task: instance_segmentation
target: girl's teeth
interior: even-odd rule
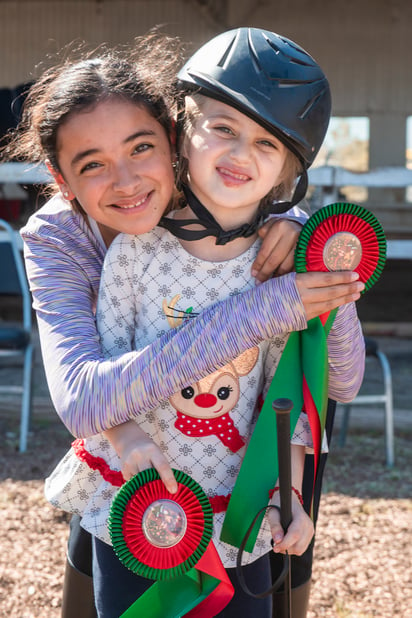
[[[221,172],[232,177],[241,180],[246,180],[249,178],[246,176],[241,174],[237,174],[226,169],[222,169]]]
[[[136,203],[132,205],[128,206],[120,206],[120,208],[125,209],[131,209],[141,205],[145,200],[145,198],[143,198],[143,199]]]

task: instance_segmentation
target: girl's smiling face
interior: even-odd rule
[[[201,104],[195,112],[194,127],[184,145],[184,154],[188,160],[188,178],[189,186],[198,198],[224,228],[233,228],[235,219],[236,225],[251,222],[262,199],[277,185],[282,181],[282,172],[286,158],[287,149],[280,141],[260,125],[234,108],[208,97],[202,97]]]
[[[146,108],[119,98],[112,98],[101,102],[89,110],[70,115],[57,132],[57,154],[60,171],[55,177],[63,193],[68,193],[67,200],[76,199],[88,215],[97,221],[107,245],[118,233],[141,234],[151,230],[159,221],[173,194],[174,184],[171,147],[165,130]]]

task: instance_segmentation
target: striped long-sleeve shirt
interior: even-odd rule
[[[306,329],[305,311],[296,287],[294,273],[267,282],[248,291],[211,306],[195,319],[163,335],[144,349],[108,359],[103,356],[95,321],[95,308],[105,249],[84,218],[73,211],[58,194],[31,217],[21,232],[24,242],[25,262],[37,318],[44,365],[51,397],[58,413],[70,432],[77,437],[88,437],[119,423],[135,418],[143,411],[148,411],[180,389],[200,379],[261,341],[285,332]],[[362,381],[364,361],[364,342],[354,303],[340,308],[328,338],[330,371],[329,396],[340,401],[350,401],[356,394]]]

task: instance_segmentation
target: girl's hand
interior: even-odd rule
[[[285,553],[287,550],[289,554],[302,555],[307,548],[314,535],[314,526],[312,521],[303,508],[294,492],[292,492],[292,520],[285,535],[280,522],[280,512],[276,509],[269,509],[267,515],[271,530],[273,541],[273,551],[276,553]],[[278,505],[279,496],[275,494],[272,503]]]
[[[290,272],[294,269],[294,254],[297,241],[302,227],[298,222],[289,220],[272,218],[259,229],[259,235],[263,240],[262,245],[256,258],[252,266],[252,276],[262,283],[275,274],[280,275]]]
[[[341,271],[339,272],[318,272],[298,273],[296,276],[296,285],[305,309],[307,321],[335,308],[356,300],[360,299],[360,292],[366,287],[362,282],[358,281],[359,277],[357,273],[349,271]]]
[[[146,433],[133,421],[129,421],[104,432],[105,437],[109,440],[116,451],[121,461],[121,470],[125,480],[129,480],[137,473],[152,467],[156,469],[167,490],[171,493],[176,493],[178,486],[172,470],[167,460],[160,449]]]

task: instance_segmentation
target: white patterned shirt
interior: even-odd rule
[[[104,354],[108,357],[115,357],[135,349],[142,349],[157,337],[191,319],[210,304],[246,290],[255,284],[250,275],[250,268],[259,248],[259,241],[239,257],[224,262],[213,262],[201,260],[187,253],[178,240],[167,231],[159,228],[142,236],[118,235],[109,250],[104,263],[96,317]],[[185,387],[153,410],[139,417],[138,424],[160,447],[172,467],[181,470],[195,479],[211,499],[230,497],[258,411],[260,394],[265,395],[287,341],[287,332],[248,350],[211,375]],[[83,464],[76,468],[76,474],[69,481],[66,499],[74,501],[70,507],[73,511],[76,494],[83,501],[82,526],[103,541],[110,543],[107,521],[111,502],[118,488]],[[85,440],[85,449],[94,457],[104,458],[111,470],[120,471],[120,461],[111,445],[101,434]],[[235,567],[237,549],[219,540],[225,512],[214,514],[213,540],[225,567]],[[271,530],[264,519],[253,553],[245,556],[245,563],[251,562],[270,550]],[[312,446],[309,425],[303,413],[292,441],[307,446]],[[66,464],[77,466],[69,459]]]

